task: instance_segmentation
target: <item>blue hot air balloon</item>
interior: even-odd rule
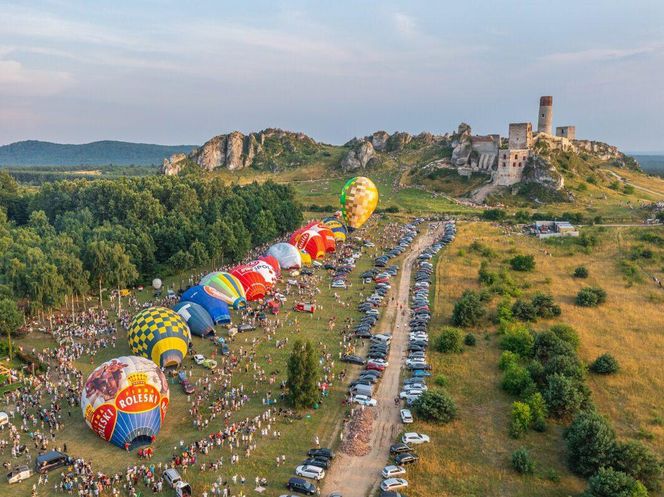
[[[173,306],[172,309],[178,313],[187,323],[193,335],[204,337],[213,333],[214,333],[214,323],[209,313],[200,305],[194,302],[186,301],[181,301]]]
[[[215,324],[230,324],[231,318],[228,306],[224,300],[224,296],[212,287],[204,285],[196,285],[185,291],[181,298],[181,302],[188,301],[198,304],[204,308],[210,316]]]

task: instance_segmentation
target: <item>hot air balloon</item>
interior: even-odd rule
[[[161,367],[176,367],[180,365],[187,353],[190,337],[190,331],[184,319],[177,313],[170,309],[162,307],[150,307],[139,312],[130,323],[128,331],[128,340],[131,351],[135,354],[150,359]]]
[[[105,362],[93,371],[85,383],[81,398],[81,408],[87,425],[102,438],[123,449],[127,446],[132,449],[138,446],[150,444],[162,426],[169,402],[169,391],[167,379],[155,363],[142,357],[132,356],[123,356]]]
[[[246,296],[242,285],[238,279],[230,273],[224,272],[212,272],[204,277],[199,284],[209,286],[218,291],[221,295],[221,299],[229,305],[233,306],[234,309],[239,309],[246,306]]]
[[[181,301],[173,306],[172,309],[178,313],[186,322],[190,330],[191,334],[202,337],[209,335],[214,333],[214,323],[208,312],[200,305],[194,302],[186,301]]]
[[[369,218],[375,209],[378,203],[378,191],[375,185],[369,178],[363,177],[354,177],[347,182],[342,189],[340,198],[340,202],[342,206],[343,217],[347,226],[352,229],[356,229],[362,226]]]
[[[345,226],[343,224],[338,218],[334,217],[328,217],[323,220],[323,224],[327,226],[332,232],[337,242],[341,242],[346,240],[347,231]]]
[[[157,290],[161,289],[162,285],[162,280],[158,278],[156,278],[152,280],[152,285],[155,290]]]
[[[270,265],[275,272],[278,278],[281,274],[281,267],[279,262],[277,258],[271,255],[263,255],[258,258],[258,260],[263,261]]]
[[[299,269],[302,265],[302,259],[299,250],[293,245],[289,243],[278,243],[271,246],[267,251],[267,255],[276,258],[281,268],[288,270],[291,269]]]
[[[215,324],[227,324],[231,322],[231,318],[228,306],[224,300],[224,296],[213,287],[205,285],[197,285],[190,288],[183,293],[180,301],[188,301],[196,303],[203,307],[210,316]]]
[[[252,267],[262,275],[268,287],[269,288],[273,287],[277,279],[277,275],[271,265],[264,261],[259,260],[255,260],[248,263],[245,265]]]
[[[253,301],[262,299],[266,294],[269,288],[269,285],[262,274],[252,266],[248,265],[241,265],[231,269],[231,274],[237,277],[243,286],[248,301]]]
[[[304,250],[300,250],[300,255],[302,263],[302,266],[304,266],[308,267],[312,265],[312,258],[310,254]]]
[[[325,242],[322,236],[315,229],[302,229],[294,232],[291,236],[289,242],[298,248],[305,251],[310,255],[312,260],[316,260],[323,257],[325,253]]]
[[[321,222],[316,221],[307,226],[309,230],[310,229],[317,231],[323,239],[326,253],[335,252],[336,248],[336,240],[333,233],[326,225]]]

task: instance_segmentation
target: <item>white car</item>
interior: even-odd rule
[[[193,360],[199,365],[203,363],[205,361],[205,357],[201,354],[197,354],[193,356]]]
[[[407,480],[400,478],[388,478],[383,481],[380,486],[381,490],[386,491],[392,491],[409,486]]]
[[[406,472],[405,467],[393,465],[389,465],[384,467],[381,474],[383,478],[387,479],[388,478],[393,478],[393,477],[405,474]]]
[[[412,383],[408,384],[404,384],[403,389],[406,391],[418,390],[423,391],[423,392],[428,390],[428,388],[425,384],[421,383]]]
[[[315,466],[306,465],[306,466],[301,465],[297,467],[295,471],[296,475],[317,480],[322,480],[325,476],[325,469]]]
[[[422,365],[426,364],[426,359],[424,358],[409,358],[405,361],[407,366],[416,365]]]
[[[407,432],[402,437],[402,442],[406,444],[421,444],[430,442],[430,437],[427,435],[414,432]]]
[[[414,422],[414,420],[411,411],[408,409],[401,409],[400,412],[401,421],[405,424],[409,424]]]
[[[371,363],[387,367],[389,364],[387,360],[376,358],[374,359],[370,359],[369,358],[368,363]]]
[[[417,389],[413,389],[411,390],[405,390],[400,392],[400,398],[402,399],[406,399],[410,397],[416,398],[423,394],[423,390]]]
[[[356,395],[352,397],[352,402],[362,405],[371,407],[375,407],[377,405],[377,401],[374,399],[368,396],[364,395]]]
[[[18,466],[12,469],[7,475],[8,483],[11,484],[18,483],[31,477],[33,473],[31,469],[25,465],[21,465],[23,466]]]

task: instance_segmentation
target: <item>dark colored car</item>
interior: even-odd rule
[[[415,463],[417,462],[419,458],[416,454],[407,452],[397,454],[394,458],[396,465],[403,465]]]
[[[319,458],[308,458],[301,463],[301,464],[306,466],[307,465],[315,466],[324,469],[328,469],[330,465],[330,460],[325,458],[317,457]]]
[[[390,454],[398,454],[410,452],[412,449],[407,444],[401,443],[397,443],[390,446]]]
[[[307,495],[312,495],[316,494],[317,490],[316,486],[309,482],[301,478],[291,477],[286,485],[289,490]]]
[[[65,453],[53,450],[37,455],[35,463],[35,470],[40,473],[45,473],[52,470],[72,464],[72,459]]]
[[[319,448],[317,449],[310,449],[307,454],[310,457],[321,457],[329,459],[334,459],[335,455],[334,453],[331,449],[327,448]]]
[[[358,356],[354,355],[343,355],[341,358],[342,361],[348,363],[360,365],[364,365],[366,361],[362,358]]]

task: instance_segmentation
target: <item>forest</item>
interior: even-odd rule
[[[84,295],[99,288],[120,288],[210,263],[224,264],[239,260],[252,248],[298,227],[302,220],[302,212],[290,186],[269,182],[244,186],[228,185],[218,178],[150,176],[118,179],[70,180],[48,183],[37,189],[22,188],[10,175],[0,172],[0,307],[12,313],[15,304],[28,314],[62,304],[66,297]]]

